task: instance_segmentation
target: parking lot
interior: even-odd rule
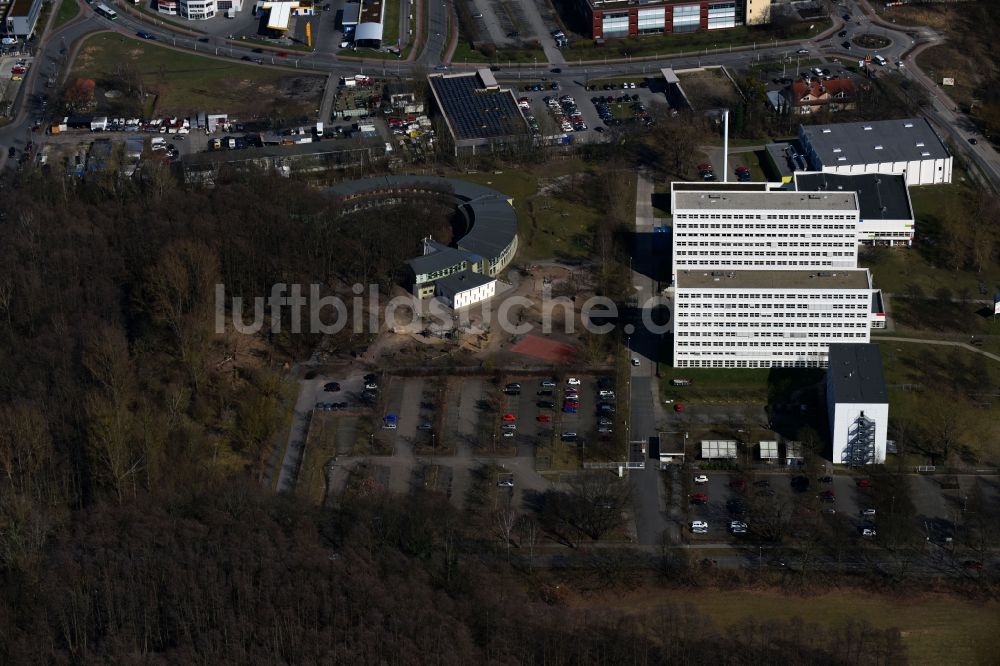
[[[632,116],[632,103],[640,103],[647,112],[653,113],[657,109],[665,113],[667,106],[662,94],[651,92],[648,86],[642,88],[643,78],[632,79],[636,88],[622,89],[619,82],[616,89],[603,89],[612,84],[595,82],[589,86],[580,81],[564,82],[554,91],[550,81],[530,81],[508,80],[504,81],[514,90],[516,99],[527,101],[528,106],[524,114],[534,117],[538,124],[542,135],[565,132],[573,135],[576,141],[600,141],[600,136],[610,125],[601,118],[598,105],[592,100],[597,97],[621,97],[628,94],[630,101],[612,104],[617,120]],[[560,125],[555,118],[556,114],[545,98],[553,99],[560,108],[559,113],[571,122],[569,128]],[[570,108],[578,112],[586,130],[576,130],[568,112]],[[645,130],[644,124],[621,122],[622,129]],[[570,106],[562,101],[567,97],[573,98]],[[633,95],[639,98],[632,102]]]

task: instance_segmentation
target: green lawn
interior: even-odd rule
[[[785,402],[793,394],[802,389],[816,385],[823,378],[825,371],[814,369],[779,368],[763,369],[677,369],[661,364],[659,373],[661,385],[661,397],[685,403],[738,404],[756,404],[760,405]],[[683,387],[671,386],[669,381],[674,378],[692,379],[692,385]]]
[[[1000,606],[995,602],[981,603],[951,596],[930,594],[910,599],[873,594],[858,590],[847,590],[816,594],[797,595],[767,590],[734,591],[703,589],[695,590],[672,589],[645,594],[640,604],[627,596],[611,603],[638,612],[646,612],[658,605],[669,603],[693,607],[724,628],[746,621],[769,621],[786,622],[794,618],[826,627],[842,626],[853,620],[862,620],[882,629],[895,627],[900,630],[910,664],[976,664],[995,663],[1000,644]]]
[[[537,63],[541,66],[546,66],[547,61],[543,50],[526,48],[522,49],[498,49],[493,57],[489,57],[471,47],[469,41],[460,39],[452,58],[452,64],[471,63],[491,63],[501,67],[515,63],[522,64]]]
[[[385,3],[383,23],[383,31],[382,42],[384,46],[395,47],[399,37],[399,31],[401,3],[400,0],[384,0]]]
[[[730,181],[736,181],[735,170],[737,166],[745,166],[749,168],[751,173],[752,181],[757,182],[763,182],[767,180],[764,169],[761,162],[765,155],[765,151],[761,150],[762,151],[729,153],[729,172],[728,177]],[[717,173],[717,177],[722,175]]]
[[[593,40],[580,40],[573,42],[566,51],[567,60],[578,58],[586,60],[598,60],[602,58],[615,58],[692,53],[709,50],[719,50],[756,44],[769,47],[774,42],[775,32],[767,27],[738,27],[722,31],[701,32],[673,35],[648,36],[623,39],[608,39],[603,46],[596,46]],[[811,38],[830,27],[830,19],[819,19],[812,21],[804,21],[782,41]],[[809,25],[815,26],[810,30]]]
[[[519,249],[517,256],[519,262],[553,258],[585,259],[589,257],[592,237],[592,227],[599,219],[599,212],[573,202],[565,201],[556,196],[538,194],[539,177],[552,178],[577,172],[583,168],[577,160],[548,164],[543,175],[530,170],[508,171],[498,174],[491,173],[459,174],[456,177],[492,187],[512,197],[518,216]]]
[[[53,29],[56,29],[74,19],[80,12],[80,7],[77,0],[62,0],[57,12],[54,22]]]
[[[661,397],[682,402],[721,403],[751,403],[764,404],[767,399],[769,369],[677,369],[661,364],[659,375],[661,379]],[[674,378],[684,378],[692,380],[692,385],[685,387],[672,387],[669,382]]]
[[[74,65],[72,76],[94,78],[100,87],[114,87],[118,78],[116,70],[123,63],[131,63],[142,77],[147,91],[156,91],[156,113],[227,112],[245,119],[279,115],[285,118],[306,118],[313,114],[322,94],[324,78],[311,75],[299,75],[260,66],[222,59],[202,57],[110,33],[101,33],[88,38],[82,45]]]

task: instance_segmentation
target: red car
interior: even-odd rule
[[[871,480],[867,479],[858,479],[856,482],[857,487],[862,488],[871,488],[872,486]]]
[[[288,52],[282,51],[281,51],[277,53],[278,58],[279,57],[288,57]]]
[[[506,422],[512,422],[516,421],[516,416],[510,413],[508,413],[503,415],[502,420]]]
[[[537,421],[543,423],[547,423],[551,422],[551,416],[546,414],[540,414],[536,417]]]
[[[704,493],[696,493],[692,494],[690,499],[692,504],[705,504],[708,500],[708,496]]]
[[[735,168],[735,173],[738,174],[749,174],[750,172],[749,168],[745,166],[739,166]]]
[[[684,410],[684,404],[682,403],[675,403],[674,406],[674,411],[677,412],[683,412]]]
[[[709,163],[702,163],[697,166],[698,171],[701,172],[709,171],[713,171],[713,166]]]

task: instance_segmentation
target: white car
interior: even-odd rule
[[[741,521],[731,521],[730,526],[730,532],[733,534],[745,534],[748,528],[747,524]]]
[[[581,380],[577,378],[573,377],[567,379],[567,384],[571,386],[577,386],[581,385]]]
[[[872,508],[868,508],[861,511],[861,516],[868,518],[874,518],[876,515],[876,510]]]
[[[639,358],[637,357],[632,357],[631,362],[632,366],[639,366],[641,363]]]
[[[809,53],[809,50],[804,48],[800,48],[795,52],[800,55],[805,55]]]
[[[695,484],[704,484],[708,482],[708,478],[707,475],[696,475],[693,480]]]
[[[864,528],[861,530],[861,534],[863,537],[872,538],[877,536],[876,529]]]
[[[693,533],[698,533],[702,534],[707,533],[709,527],[708,523],[704,521],[697,520],[692,522],[690,528]]]
[[[614,391],[610,390],[600,390],[599,392],[599,396],[603,398],[612,397],[616,396],[615,395]]]

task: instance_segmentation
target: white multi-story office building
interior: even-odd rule
[[[872,292],[870,277],[867,269],[837,270],[681,270],[677,271],[674,295],[673,365],[679,368],[697,367],[720,368],[826,367],[829,345],[834,342],[868,343]]]
[[[855,193],[842,191],[806,192],[729,189],[735,187],[705,187],[693,184],[675,183],[671,192],[673,219],[673,271],[675,275],[686,270],[762,270],[849,269],[857,266],[857,230],[859,219],[858,199]]]

